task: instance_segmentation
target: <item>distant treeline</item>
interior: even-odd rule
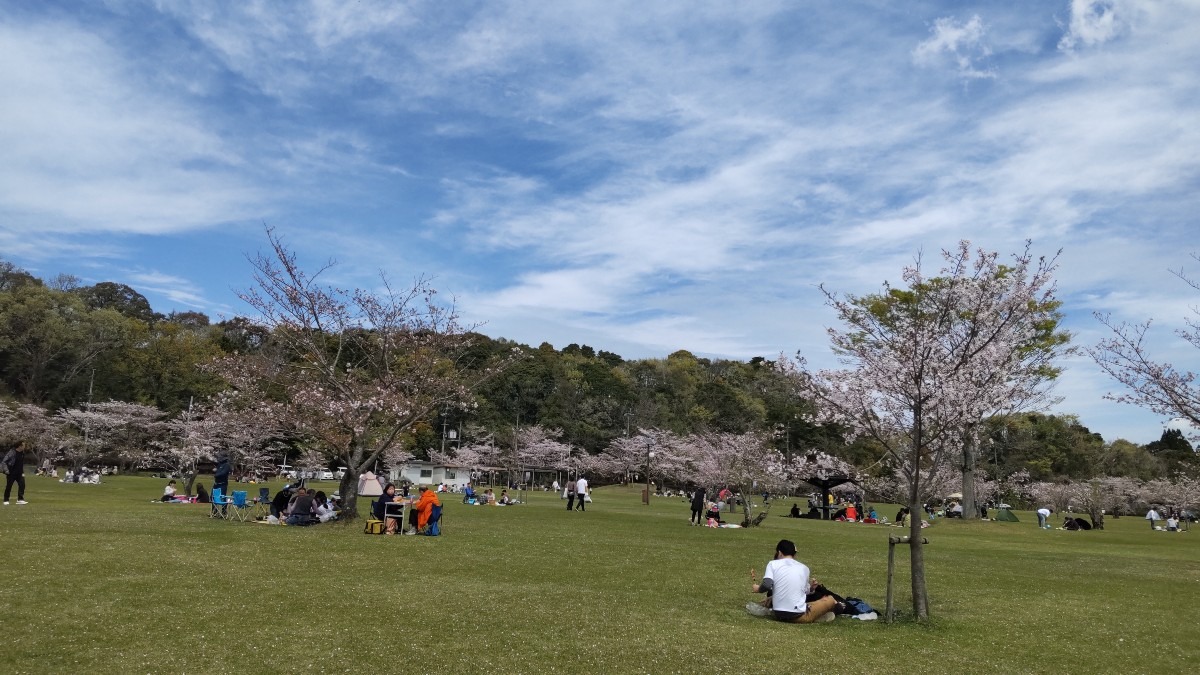
[[[547,343],[534,347],[477,334],[469,362],[487,363],[491,356],[517,348],[529,355],[476,392],[476,406],[468,412],[453,408],[416,426],[405,441],[417,454],[489,435],[505,444],[518,426],[536,425],[561,431],[563,441],[596,453],[618,437],[646,427],[686,434],[710,430],[736,433],[758,431],[769,433],[785,453],[817,448],[871,471],[885,472],[878,451],[865,442],[846,442],[840,430],[809,424],[811,404],[797,395],[792,384],[763,356],[743,361],[700,358],[682,349],[662,359],[627,360],[614,353],[575,343],[558,349]],[[243,316],[215,323],[202,312],[155,313],[144,295],[124,284],[105,282],[87,286],[68,274],[43,281],[5,261],[0,261],[0,397],[56,410],[90,400],[136,402],[176,413],[219,392],[224,384],[201,366],[222,355],[271,348],[272,334]],[[1001,477],[1025,469],[1037,481],[1059,477],[1128,476],[1145,480],[1196,470],[1195,454],[1180,433],[1169,429],[1160,440],[1143,446],[1119,439],[1108,443],[1069,415],[1022,414],[989,420],[981,459],[988,474]]]

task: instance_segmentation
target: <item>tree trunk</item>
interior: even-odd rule
[[[977,454],[973,439],[973,434],[968,433],[964,438],[962,450],[963,455],[962,472],[962,484],[961,488],[962,498],[962,519],[977,519],[979,515],[975,486],[975,471],[977,459]]]
[[[185,485],[184,487],[186,496],[191,497],[193,493],[192,491],[198,474],[193,470],[185,475]]]
[[[359,476],[361,475],[358,465],[352,464],[347,468],[339,484],[339,490],[343,507],[338,516],[338,521],[352,521],[358,517],[357,506]]]
[[[752,514],[751,497],[750,493],[746,490],[746,486],[742,485],[740,488],[743,505],[744,520],[742,526],[747,528],[753,526]]]
[[[914,407],[914,425],[910,458],[912,470],[909,499],[910,515],[910,558],[911,584],[914,616],[919,621],[928,620],[928,602],[921,530],[921,524],[924,520],[924,509],[920,499],[921,469],[921,460],[923,445],[923,411],[920,401]]]

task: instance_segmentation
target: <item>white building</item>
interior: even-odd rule
[[[401,468],[393,468],[389,470],[389,482],[397,483],[406,480],[414,484],[434,486],[444,483],[450,487],[461,488],[471,481],[471,469],[464,467],[456,467],[434,464],[430,462],[413,461]]]

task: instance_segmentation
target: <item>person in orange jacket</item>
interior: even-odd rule
[[[431,515],[434,506],[440,506],[440,501],[435,491],[429,489],[424,484],[419,487],[419,497],[413,504],[411,508],[416,518],[415,529],[410,530],[407,534],[415,534],[425,528]]]

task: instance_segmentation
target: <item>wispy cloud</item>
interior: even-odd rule
[[[1002,252],[1017,250],[1028,237],[1044,253],[1064,248],[1061,282],[1070,327],[1085,341],[1098,337],[1091,310],[1160,316],[1168,338],[1188,295],[1163,272],[1186,261],[1200,207],[1200,138],[1197,103],[1200,8],[1189,2],[1015,2],[962,13],[957,3],[796,6],[792,3],[496,2],[466,5],[320,0],[279,6],[256,0],[236,4],[109,2],[77,17],[32,6],[2,15],[0,83],[16,104],[0,106],[0,248],[37,265],[96,264],[99,274],[134,280],[160,305],[237,307],[228,289],[247,285],[246,235],[268,222],[311,261],[340,260],[329,281],[372,287],[381,268],[400,280],[426,272],[490,333],[531,342],[584,342],[636,357],[678,349],[740,357],[805,349],[815,362],[826,358],[822,326],[832,320],[815,285],[856,293],[874,292],[922,250],[928,259],[961,237]],[[1100,410],[1094,371],[1080,361],[1065,380],[1075,411]]]
[[[983,22],[979,15],[974,15],[969,19],[963,22],[950,17],[938,18],[931,29],[931,37],[919,43],[913,51],[913,58],[916,63],[927,66],[936,65],[945,60],[952,61],[959,76],[968,79],[995,78],[995,71],[978,65],[990,56],[991,51],[984,39],[985,30]]]

